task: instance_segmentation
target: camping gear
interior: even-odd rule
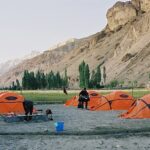
[[[94,91],[88,91],[89,97],[90,97],[90,101],[88,103],[88,107],[93,107],[91,106],[95,105],[95,101],[99,101],[101,97],[101,96],[98,92]],[[67,102],[63,105],[68,106],[72,106],[77,107],[79,102],[78,99],[79,101],[79,96],[75,96],[71,99],[66,101]]]
[[[95,103],[91,108],[90,106],[90,110],[94,111],[109,110],[128,110],[134,102],[135,100],[132,96],[127,93],[123,91],[115,91],[111,93],[104,96],[101,96],[101,99],[99,101],[95,101]]]
[[[53,114],[51,110],[52,109],[47,109],[46,112],[47,117],[51,120],[53,120],[53,118],[52,114]],[[50,116],[50,117],[49,118],[49,116]]]
[[[27,121],[39,122],[40,121],[48,121],[53,120],[52,115],[52,113],[50,114],[43,113],[43,110],[41,109],[37,110],[36,111],[36,112],[31,115],[27,115],[30,117],[32,117],[32,120],[28,120],[24,119],[26,118],[26,115],[24,114],[6,113],[8,114],[1,115],[1,117],[3,120],[4,121],[9,123],[16,122],[21,122],[26,120]]]
[[[136,101],[135,102],[130,109],[126,112],[120,115],[120,117],[128,119],[139,119],[150,118],[150,94],[148,94],[144,96]]]
[[[56,122],[55,125],[56,132],[60,132],[64,131],[64,122],[62,121],[58,121],[60,122]]]
[[[1,115],[1,116],[3,120],[4,121],[8,123],[18,122],[22,122],[25,121],[25,115],[21,115],[17,114],[19,115]],[[48,119],[47,115],[43,114],[32,114],[32,120],[30,120],[34,122],[45,121],[49,121],[49,117]]]

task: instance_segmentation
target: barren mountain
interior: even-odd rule
[[[104,30],[100,32],[86,38],[71,41],[58,46],[53,49],[46,51],[42,54],[38,56],[28,60],[18,65],[13,69],[0,78],[1,83],[10,84],[14,80],[21,77],[24,70],[27,69],[31,71],[43,70],[45,72],[49,72],[50,70],[59,71],[63,73],[65,68],[67,68],[71,83],[71,87],[77,87],[78,85],[76,81],[78,80],[78,66],[83,60],[89,64],[91,70],[96,68],[100,63],[102,68],[104,65],[106,68],[107,79],[106,80],[108,84],[112,80],[116,79],[120,81],[125,81],[126,84],[129,81],[137,81],[139,85],[146,85],[149,80],[150,66],[150,0],[133,0],[128,2],[117,2],[113,7],[109,9],[107,13],[107,17],[108,23]]]

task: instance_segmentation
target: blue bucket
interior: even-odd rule
[[[55,123],[55,127],[57,132],[61,132],[64,131],[64,122],[60,121],[62,122],[57,122]]]

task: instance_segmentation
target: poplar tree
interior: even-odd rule
[[[16,90],[20,90],[21,88],[20,83],[18,79],[16,79]]]
[[[47,84],[46,83],[46,78],[44,73],[41,73],[41,89],[45,89]]]
[[[29,82],[28,80],[29,84],[28,82],[29,86],[28,89],[33,90],[37,89],[37,84],[36,79],[34,73],[35,72],[30,72],[29,75]]]
[[[85,87],[85,83],[84,72],[85,68],[84,70],[85,66],[85,62],[83,61],[79,66],[79,77],[80,83],[80,87],[83,87],[81,88]]]
[[[104,65],[103,70],[103,74],[104,84],[106,84],[106,67]]]
[[[98,87],[100,87],[101,77],[101,73],[100,66],[97,66],[96,78],[95,76],[96,80],[96,87],[100,88]]]
[[[38,69],[38,73],[37,71],[36,76],[37,88],[40,89],[41,89],[42,85],[41,81],[42,83],[41,79],[42,81],[41,77],[41,73]]]
[[[85,84],[84,84],[86,88],[90,88],[89,87],[90,73],[89,66],[87,63],[84,68],[84,76]]]
[[[67,69],[65,67],[65,73],[64,82],[66,83],[64,83],[67,88],[68,86],[68,78],[67,73]]]
[[[25,90],[29,88],[29,74],[28,70],[25,70],[23,75],[22,82],[22,86],[24,90],[25,88]]]

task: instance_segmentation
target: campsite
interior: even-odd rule
[[[46,102],[49,104],[36,104],[35,107],[39,109],[45,110],[49,107],[53,113],[53,121],[34,121],[26,122],[27,121],[20,122],[14,122],[10,123],[4,122],[1,118],[0,123],[0,135],[1,139],[0,146],[3,149],[8,149],[8,144],[10,149],[19,150],[23,149],[26,150],[30,149],[35,150],[46,149],[44,150],[50,149],[54,150],[59,149],[63,149],[67,150],[72,149],[89,149],[87,150],[96,149],[115,149],[130,149],[134,150],[139,149],[149,149],[150,147],[148,140],[150,128],[149,126],[150,122],[150,119],[126,119],[119,117],[126,110],[120,111],[122,110],[97,111],[83,110],[73,106],[69,107],[59,103],[57,104],[53,104]],[[56,132],[54,123],[58,121],[64,121],[64,132]],[[70,91],[71,94],[68,99],[72,98],[73,93],[77,93],[80,91]],[[138,93],[142,93],[142,95],[149,92],[148,90],[142,90]],[[96,91],[99,93],[110,93],[113,91]],[[43,94],[41,95],[46,95],[48,91],[44,92],[38,92]],[[58,91],[59,95],[63,95],[62,91]],[[56,91],[48,92],[54,95]],[[138,91],[135,91],[135,96]],[[34,92],[37,93],[37,91]]]
[[[0,50],[1,54],[0,59],[0,150],[150,150],[150,46],[150,0],[63,0],[33,0],[27,1],[14,0],[6,1],[2,0],[0,7],[1,20],[0,27]]]

